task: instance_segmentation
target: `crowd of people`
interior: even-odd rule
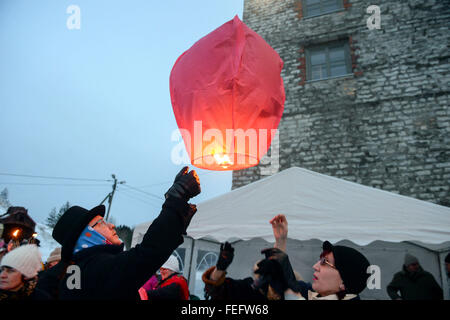
[[[194,171],[185,166],[176,176],[173,184],[166,193],[161,212],[148,229],[141,243],[124,252],[124,245],[117,234],[114,225],[104,220],[105,208],[102,204],[90,210],[77,206],[70,207],[60,218],[53,229],[52,237],[61,245],[52,252],[44,265],[41,261],[41,254],[36,244],[25,244],[4,250],[1,258],[0,289],[0,300],[84,300],[107,299],[142,300],[191,300],[199,298],[189,292],[187,279],[181,274],[179,262],[173,252],[180,245],[192,218],[198,209],[188,202],[201,192],[199,177]],[[204,272],[202,279],[205,285],[205,298],[212,300],[253,300],[257,301],[280,300],[357,300],[367,284],[369,261],[360,251],[350,247],[323,242],[322,251],[318,253],[318,260],[312,267],[314,271],[312,282],[306,282],[291,264],[287,251],[288,222],[284,215],[280,214],[270,220],[275,240],[273,248],[261,248],[262,257],[253,267],[253,276],[242,279],[227,278],[227,269],[233,262],[235,248],[228,242],[221,244],[219,257],[216,264]],[[422,269],[417,258],[407,253],[402,271],[396,273],[387,287],[387,292],[392,299],[412,300],[423,299],[443,299],[443,290],[430,273]],[[447,271],[450,277],[450,253],[445,260]]]

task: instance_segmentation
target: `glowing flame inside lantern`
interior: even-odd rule
[[[37,233],[33,233],[32,236],[34,238],[38,237],[37,236]]]
[[[227,168],[228,166],[233,164],[230,159],[228,155],[226,154],[223,155],[219,154],[213,154],[215,161],[216,159],[217,164],[221,165],[223,168]]]

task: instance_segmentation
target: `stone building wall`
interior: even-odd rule
[[[416,198],[450,206],[450,118],[449,79],[450,1],[387,0],[375,2],[371,0],[343,0],[343,8],[335,12],[314,17],[303,17],[302,0],[244,0],[244,10],[243,21],[266,40],[280,55],[284,62],[282,74],[286,92],[285,108],[279,127],[279,167],[275,171],[297,166],[332,176]],[[348,42],[352,68],[349,75],[328,80],[310,81],[306,79],[305,47],[340,40]],[[233,189],[263,178],[267,173],[263,169],[269,165],[260,165],[233,173]],[[367,19],[371,15],[365,11],[371,5],[378,5],[381,10],[381,29],[368,30]]]

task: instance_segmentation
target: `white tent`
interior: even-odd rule
[[[271,176],[199,204],[197,213],[194,217],[189,228],[189,235],[195,239],[210,238],[221,242],[232,239],[248,240],[259,237],[268,241],[273,241],[272,231],[268,221],[277,213],[284,213],[288,219],[290,239],[307,240],[316,238],[325,239],[334,242],[345,239],[350,239],[357,244],[366,245],[373,241],[382,239],[395,242],[409,240],[419,240],[426,243],[440,243],[450,240],[450,208],[445,207],[373,188],[299,168],[293,167]]]
[[[328,240],[333,243],[343,241],[347,244],[363,251],[371,263],[380,266],[382,273],[382,289],[365,293],[367,298],[387,298],[385,288],[392,278],[393,273],[401,268],[402,261],[405,251],[415,254],[424,268],[433,273],[438,282],[442,283],[447,296],[446,276],[443,270],[443,258],[450,247],[450,208],[373,188],[299,168],[293,167],[278,173],[199,204],[198,209],[188,229],[188,238],[184,245],[187,250],[183,257],[189,266],[184,275],[191,276],[194,265],[205,263],[197,251],[218,253],[218,244],[227,240],[235,243],[237,255],[230,269],[230,275],[238,278],[250,275],[250,269],[254,262],[260,258],[259,252],[261,248],[271,246],[274,240],[269,220],[277,214],[282,213],[286,215],[289,226],[288,252],[295,268],[308,280],[313,273],[311,268],[320,252],[320,246],[323,240]],[[142,237],[150,223],[145,223],[136,227],[133,241],[134,245]],[[196,286],[190,280],[191,289]],[[202,271],[205,267],[195,269]]]

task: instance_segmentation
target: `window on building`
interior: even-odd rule
[[[347,42],[337,42],[335,43],[331,43],[324,45],[312,47],[306,49],[307,76],[307,80],[318,80],[347,75],[351,73],[351,62],[348,44]]]
[[[339,10],[343,8],[343,0],[303,0],[303,17],[310,17],[324,14],[332,12]]]

